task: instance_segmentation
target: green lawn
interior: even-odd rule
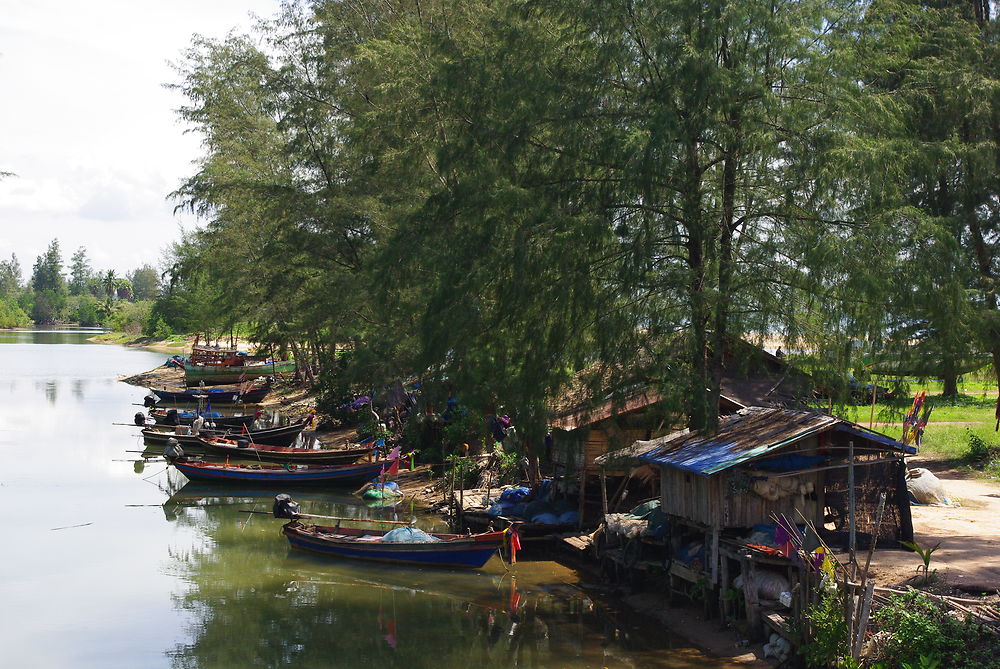
[[[901,422],[911,407],[913,394],[921,390],[928,390],[927,402],[933,409],[923,437],[920,453],[934,458],[953,461],[957,465],[963,464],[963,457],[968,448],[970,432],[976,434],[1000,451],[1000,435],[994,430],[996,423],[996,382],[991,380],[967,381],[959,386],[963,392],[958,397],[945,400],[941,395],[941,383],[930,382],[918,384],[911,382],[908,395],[892,400],[875,404],[872,428],[897,439],[902,435]],[[872,405],[834,407],[834,414],[867,427],[872,419]]]

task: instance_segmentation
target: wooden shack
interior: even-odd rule
[[[637,460],[660,467],[662,511],[680,520],[723,532],[771,522],[775,516],[801,517],[833,533],[844,526],[847,496],[847,472],[853,459],[858,533],[870,533],[880,492],[889,492],[890,507],[879,534],[884,539],[911,541],[912,534],[903,457],[913,449],[886,436],[824,413],[760,407],[751,407],[721,419],[718,432],[710,438],[684,430],[635,446],[642,451]]]
[[[820,412],[750,406],[720,419],[718,432],[709,436],[684,429],[652,440],[640,441],[623,450],[600,458],[598,464],[642,463],[660,469],[660,508],[671,526],[661,550],[667,561],[679,560],[691,543],[701,546],[697,564],[673,564],[667,571],[672,589],[675,577],[713,587],[723,614],[729,603],[723,594],[733,586],[732,576],[743,574],[748,619],[758,628],[762,613],[755,586],[758,570],[787,573],[788,583],[796,583],[795,564],[781,557],[777,546],[760,546],[758,536],[780,521],[815,532],[816,538],[835,550],[849,548],[852,536],[856,548],[895,547],[914,538],[905,479],[905,456],[915,449],[864,427]]]

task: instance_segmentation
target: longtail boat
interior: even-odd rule
[[[283,463],[304,464],[326,464],[331,465],[352,463],[373,452],[373,447],[362,447],[343,449],[318,449],[275,446],[257,443],[241,436],[236,438],[206,437],[198,437],[201,443],[208,451],[233,457]]]
[[[171,464],[189,479],[196,481],[231,482],[276,485],[354,484],[358,482],[370,480],[377,476],[391,463],[387,461],[378,461],[370,463],[339,465],[305,465],[289,466],[270,464],[228,464],[212,463],[180,457],[171,460]]]
[[[259,403],[271,391],[271,387],[255,387],[240,393],[240,388],[220,388],[216,387],[208,388],[197,387],[183,390],[174,390],[149,388],[153,404],[175,404],[196,406],[200,400],[204,399],[215,404],[230,404],[239,403],[252,404]]]
[[[381,529],[332,527],[307,524],[294,520],[283,526],[282,531],[293,548],[329,556],[400,564],[457,568],[480,568],[500,549],[504,547],[508,532],[500,531],[466,535],[458,534],[430,533],[434,540],[398,542],[382,540],[388,530]]]
[[[172,425],[177,424],[190,425],[198,414],[193,411],[181,411],[174,409],[150,409],[149,414],[158,425]],[[256,417],[252,414],[240,416],[223,416],[220,412],[204,411],[200,414],[208,421],[215,424],[217,428],[234,427],[239,430],[244,426],[249,426]],[[171,422],[170,413],[173,412],[175,422]]]
[[[205,445],[200,441],[199,437],[209,437],[234,438],[238,436],[249,440],[255,444],[264,444],[271,446],[287,447],[293,444],[306,426],[305,421],[301,420],[290,425],[249,431],[242,434],[239,428],[222,429],[202,429],[198,435],[177,435],[173,428],[160,426],[143,429],[142,434],[147,443],[154,444],[165,444],[169,438],[175,438],[182,446],[205,449]]]
[[[189,362],[184,366],[185,382],[187,386],[195,386],[203,381],[207,384],[233,384],[263,376],[273,376],[294,373],[296,369],[295,360],[273,361],[259,362],[251,364],[198,364]]]

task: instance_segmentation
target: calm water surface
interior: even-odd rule
[[[202,668],[219,667],[529,667],[723,667],[666,633],[589,599],[577,585],[578,573],[552,562],[520,562],[508,572],[495,558],[481,571],[467,572],[398,568],[329,560],[290,551],[275,519],[238,513],[243,508],[269,509],[274,491],[239,490],[192,484],[161,462],[137,460],[142,444],[136,428],[112,424],[130,422],[145,392],[115,379],[163,364],[166,354],[88,343],[93,331],[0,331],[0,667]],[[293,493],[306,512],[357,517],[392,517],[392,511],[369,508],[346,493]],[[437,520],[421,517],[421,526],[431,527]]]

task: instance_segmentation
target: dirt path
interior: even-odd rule
[[[923,547],[933,546],[940,541],[940,548],[932,554],[931,569],[937,569],[941,579],[960,588],[995,589],[1000,586],[1000,484],[974,478],[964,472],[946,468],[939,463],[914,461],[912,465],[931,469],[942,482],[950,499],[957,502],[960,506],[911,506],[916,543]],[[916,554],[903,551],[878,551],[874,560],[876,577],[883,583],[899,583],[915,575],[915,568],[922,563]]]

